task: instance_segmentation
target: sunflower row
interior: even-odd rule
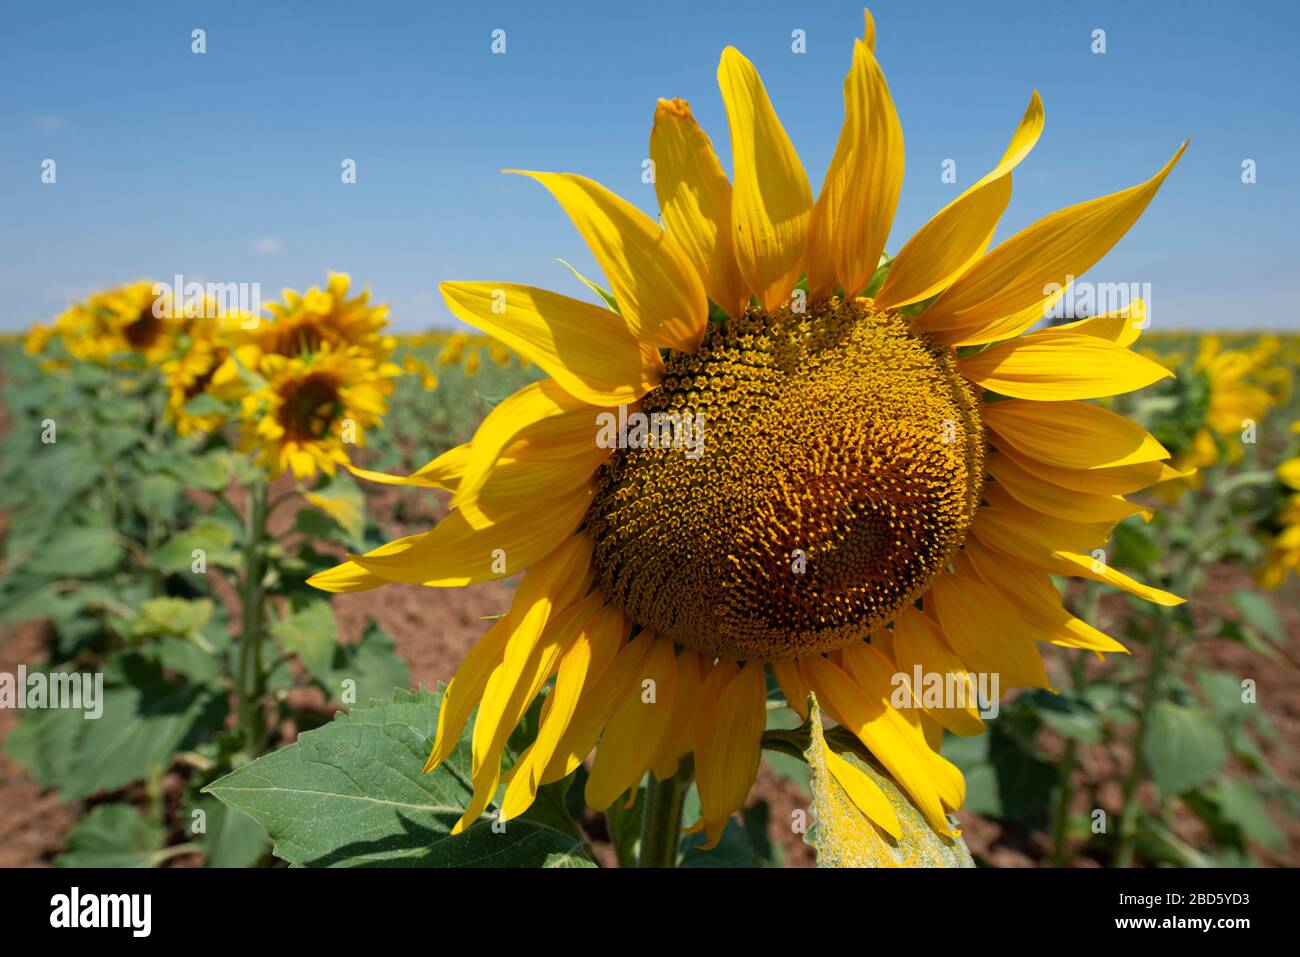
[[[34,327],[25,337],[25,351],[41,357],[46,370],[56,370],[74,360],[121,368],[144,366],[162,376],[166,394],[165,419],[179,434],[212,433],[232,424],[239,431],[239,445],[274,477],[288,470],[301,480],[322,472],[330,474],[349,461],[348,446],[364,446],[367,431],[377,427],[386,412],[395,376],[417,376],[425,392],[438,389],[437,368],[459,365],[470,377],[478,373],[484,352],[495,365],[508,368],[515,355],[498,341],[461,332],[419,334],[401,340],[406,352],[397,362],[399,339],[387,331],[389,307],[371,301],[370,291],[353,292],[347,274],[331,273],[324,287],[301,293],[288,289],[260,315],[247,310],[229,309],[208,294],[181,300],[163,285],[143,280],[97,293],[71,306],[50,325]],[[428,363],[415,349],[437,346],[437,359]]]

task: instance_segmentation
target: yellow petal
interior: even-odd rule
[[[818,701],[832,717],[858,738],[885,767],[936,830],[943,834],[951,833],[944,811],[930,759],[932,755],[919,730],[911,725],[883,699],[867,693],[844,670],[827,658],[814,655],[799,660],[799,668],[816,694]]]
[[[1008,239],[965,271],[919,318],[918,325],[927,331],[943,330],[950,335],[957,330],[971,331],[1042,302],[1053,292],[1080,276],[1100,260],[1137,220],[1186,148],[1186,142],[1152,179],[1137,186],[1055,212]]]
[[[451,503],[453,508],[473,500],[486,481],[494,465],[508,447],[522,443],[526,449],[553,444],[567,455],[578,455],[596,445],[597,419],[601,409],[574,398],[552,379],[545,379],[524,386],[494,407],[478,426],[470,443],[470,453]]]
[[[1010,520],[1002,510],[988,509],[981,511],[979,518],[973,526],[971,534],[994,550],[1059,575],[1084,578],[1109,584],[1156,604],[1172,606],[1181,604],[1186,600],[1167,592],[1144,584],[1110,566],[1104,559],[1104,555],[1081,554],[1066,548],[1052,548],[1026,533],[1025,526]]]
[[[1107,340],[1078,333],[1049,329],[997,344],[959,361],[959,369],[965,377],[983,387],[1004,395],[1038,401],[1061,401],[1117,395],[1143,388],[1161,379],[1172,377],[1172,373],[1161,365]]]
[[[1086,523],[1117,522],[1142,511],[1142,507],[1131,503],[1116,495],[1098,495],[1065,489],[1041,480],[1016,464],[1010,457],[995,452],[986,457],[986,468],[999,485],[1021,504],[1038,512],[1058,518]]]
[[[498,621],[471,647],[444,691],[439,708],[438,724],[434,742],[422,773],[427,773],[442,763],[455,749],[469,716],[477,706],[490,675],[500,662],[506,643],[516,624],[508,615]]]
[[[811,188],[800,161],[771,104],[761,80],[753,65],[732,46],[724,49],[717,73],[729,121],[733,158],[732,215],[737,263],[748,289],[756,294],[767,311],[774,311],[790,297],[802,270],[812,199]]]
[[[346,466],[354,476],[380,484],[434,488],[454,492],[469,460],[470,443],[463,443],[436,457],[409,476],[399,476],[358,468],[351,465]]]
[[[809,713],[807,698],[811,689],[804,680],[795,660],[775,661],[769,664],[788,704],[804,721],[808,719]]]
[[[1107,339],[1122,346],[1129,346],[1136,341],[1149,322],[1144,300],[1136,299],[1123,308],[1110,313],[1056,326],[1059,330],[1070,330]]]
[[[827,769],[848,795],[853,804],[867,817],[882,828],[896,840],[900,837],[901,829],[895,812],[884,792],[863,772],[852,765],[838,754],[827,748],[824,754]]]
[[[990,508],[977,512],[977,522],[984,518],[986,511],[1012,522],[1026,534],[1046,547],[1085,551],[1104,546],[1116,522],[1112,520],[1098,521],[1084,521],[1047,515],[1027,508],[1003,488],[995,484],[988,484],[984,490],[984,498]]]
[[[709,139],[693,117],[686,100],[658,100],[650,142],[650,158],[654,164],[656,193],[665,227],[693,265],[709,297],[731,317],[740,317],[749,299],[736,261],[732,222],[732,189]]]
[[[390,583],[388,579],[369,571],[355,562],[347,561],[310,577],[307,581],[308,585],[319,590],[332,593],[352,593],[370,590]]]
[[[980,705],[976,678],[944,641],[930,621],[910,606],[898,615],[893,627],[893,658],[900,672],[905,675],[919,708],[924,704],[924,687],[917,687],[914,677],[916,665],[920,665],[924,681],[928,675],[953,676],[965,698],[963,707],[943,707],[926,709],[946,728],[956,734],[966,736],[982,733],[986,729],[979,713]]]
[[[683,649],[676,657],[676,678],[673,714],[650,766],[657,780],[664,781],[676,774],[681,756],[692,750],[697,706],[702,684],[702,662],[699,654],[691,649]]]
[[[766,720],[764,668],[760,662],[749,662],[717,692],[717,701],[707,714],[699,714],[696,732],[696,772],[702,819],[708,836],[707,848],[716,846],[729,816],[742,806],[756,777],[761,753],[760,744]]]
[[[943,290],[982,256],[1011,197],[1011,172],[1029,153],[1040,137],[1044,124],[1043,104],[1035,90],[1030,103],[1001,160],[997,166],[940,211],[906,243],[892,262],[885,282],[876,299],[878,306],[895,308],[926,299]]]
[[[597,591],[584,601],[588,611],[579,615],[586,618],[575,637],[561,653],[556,669],[555,687],[544,703],[536,739],[525,750],[510,770],[510,777],[501,807],[501,819],[506,820],[518,817],[533,803],[541,783],[541,778],[565,735],[584,695],[590,695],[594,686],[613,660],[623,640],[622,619],[615,609],[602,607],[603,597]]]
[[[876,25],[873,17],[869,9],[864,8],[864,19],[865,21],[863,41],[870,50],[874,51],[876,39]]]
[[[438,287],[453,314],[490,335],[537,364],[574,398],[595,405],[614,405],[634,401],[657,383],[664,369],[658,351],[638,343],[617,313],[546,290],[511,283],[445,282]]]
[[[914,708],[899,709],[892,706],[897,667],[875,647],[864,643],[852,643],[842,650],[842,666],[856,684],[870,697],[888,704],[889,720],[895,731],[910,738],[910,743],[920,757],[927,763],[929,775],[943,805],[954,810],[961,806],[965,798],[965,782],[959,770],[935,751],[924,732],[924,712]]]
[[[904,152],[902,130],[882,71],[869,47],[859,40],[855,45],[851,67],[844,83],[845,116],[839,140],[809,222],[807,263],[810,299],[818,300],[840,285],[849,296],[865,288],[875,270],[887,241],[904,175]]]
[[[1000,676],[999,681],[1004,688],[1023,687],[1049,688],[1050,684],[1034,639],[1033,631],[1019,616],[1014,605],[1002,595],[977,580],[953,574],[944,574],[937,577],[926,599],[927,609],[932,606],[945,639],[971,671]]]
[[[699,345],[707,324],[707,303],[703,285],[682,249],[651,219],[634,206],[593,181],[579,175],[508,170],[534,178],[550,191],[577,227],[606,276],[620,312],[636,340],[660,347],[692,351]]]
[[[471,511],[476,513],[470,523],[478,529],[520,509],[521,503],[529,503],[538,508],[548,508],[550,500],[570,492],[588,481],[603,462],[609,458],[610,450],[594,447],[571,460],[502,458],[498,460],[475,501],[461,506],[469,521]]]
[[[1300,490],[1300,457],[1284,461],[1277,469],[1277,473],[1280,480],[1289,487],[1296,490]]]
[[[616,707],[640,673],[642,662],[652,646],[653,637],[649,631],[643,631],[632,641],[622,646],[613,660],[592,685],[590,694],[584,691],[567,729],[542,775],[541,782],[545,784],[562,779],[582,763],[595,745],[598,737]],[[615,619],[625,637],[630,627],[619,614]]]
[[[1027,472],[1042,480],[1067,489],[1099,495],[1123,495],[1135,492],[1162,482],[1186,477],[1186,473],[1180,472],[1159,461],[1150,461],[1111,467],[1080,469],[1061,468],[1020,452],[1018,448],[1008,444],[1000,444],[996,454],[1006,456]]]
[[[638,783],[651,764],[674,715],[677,667],[672,640],[657,637],[639,672],[620,699],[601,737],[585,790],[585,799],[588,806],[596,810],[604,810],[624,792]]]
[[[589,483],[553,500],[547,508],[539,509],[531,503],[520,503],[520,509],[483,528],[473,528],[458,511],[452,511],[430,532],[410,538],[400,550],[385,552],[381,549],[362,556],[352,556],[352,561],[368,571],[392,581],[436,587],[454,587],[505,578],[529,567],[560,545],[577,527],[585,515],[594,494],[594,483]]]
[[[1005,442],[1023,454],[1060,468],[1075,469],[1107,468],[1166,459],[1170,454],[1154,437],[1133,421],[1096,405],[1079,402],[1035,402],[1021,399],[988,404],[981,409],[985,424],[997,434],[999,446]]]
[[[573,604],[586,590],[589,579],[590,541],[578,536],[560,548],[522,581],[508,619],[511,626],[500,660],[489,677],[480,699],[471,741],[471,771],[474,788],[470,804],[451,833],[459,833],[480,817],[498,788],[501,758],[508,738],[556,666],[563,650],[574,640],[592,608],[587,604]]]
[[[1000,556],[977,539],[969,537],[963,550],[964,557],[975,575],[1010,598],[1022,618],[1043,632],[1036,639],[1065,647],[1080,648],[1099,652],[1128,653],[1123,645],[1086,622],[1072,615],[1062,604],[1061,596],[1048,573],[1007,557]]]

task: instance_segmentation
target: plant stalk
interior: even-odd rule
[[[255,749],[262,736],[263,722],[259,701],[264,677],[261,673],[261,648],[264,596],[262,585],[266,510],[266,481],[259,476],[250,483],[247,492],[243,574],[241,600],[242,623],[239,668],[236,684],[239,723],[246,747]]]
[[[681,771],[665,781],[651,780],[647,786],[642,821],[638,867],[645,868],[671,868],[676,866],[687,777]]]

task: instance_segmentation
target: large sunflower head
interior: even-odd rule
[[[844,84],[845,124],[817,198],[752,64],[732,47],[722,53],[718,77],[731,128],[731,178],[682,99],[658,102],[649,146],[663,226],[594,182],[575,174],[526,172],[552,193],[576,226],[608,280],[607,308],[507,282],[442,284],[450,309],[550,374],[496,405],[470,441],[404,478],[368,477],[452,491],[452,510],[436,528],[355,557],[312,581],[328,591],[356,591],[396,582],[448,588],[525,572],[510,610],[472,649],[445,691],[429,767],[447,758],[474,708],[472,802],[457,828],[475,822],[505,783],[500,816],[517,816],[545,783],[565,776],[595,751],[585,799],[605,809],[649,772],[663,781],[691,754],[709,844],[746,797],[758,766],[769,672],[793,708],[805,714],[809,693],[889,772],[941,834],[964,797],[963,777],[936,749],[942,728],[969,735],[983,729],[976,705],[921,708],[910,675],[998,675],[1001,687],[1047,687],[1040,642],[1112,653],[1123,646],[1063,609],[1052,574],[1097,579],[1164,605],[1181,599],[1138,582],[1097,558],[1115,524],[1141,510],[1123,497],[1170,475],[1166,450],[1140,427],[1088,400],[1140,389],[1170,373],[1129,350],[1145,321],[1140,301],[1119,312],[1027,334],[1066,285],[1098,261],[1139,217],[1183,151],[1142,184],[1059,211],[987,249],[1010,196],[1011,175],[1043,131],[1043,106],[1035,93],[1000,159],[889,258],[884,256],[904,169],[902,129],[875,52],[870,15]],[[534,743],[503,771],[504,745],[534,698],[552,681]],[[875,784],[844,763],[863,813],[896,837],[899,823]]]
[[[274,478],[289,469],[299,479],[312,477],[320,470],[332,475],[338,465],[348,463],[348,445],[365,446],[365,430],[377,426],[386,410],[386,396],[392,391],[392,377],[400,372],[393,364],[380,361],[355,346],[335,348],[326,343],[318,351],[291,357],[273,354],[261,357],[258,370],[265,385],[242,396],[243,433],[241,448],[257,452],[257,460]]]

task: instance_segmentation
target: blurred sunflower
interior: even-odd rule
[[[78,359],[106,365],[115,357],[131,353],[139,354],[151,365],[159,364],[171,355],[189,320],[182,309],[174,308],[167,298],[154,294],[155,283],[145,280],[96,293],[86,300],[73,305],[56,319],[53,330],[64,342],[69,352]]]
[[[1116,523],[1140,510],[1122,497],[1171,474],[1165,449],[1136,424],[1084,400],[1136,390],[1170,374],[1129,350],[1141,325],[1141,307],[1022,336],[1044,316],[1044,287],[1084,273],[1132,226],[1184,149],[1147,182],[1052,214],[985,252],[1010,197],[1010,175],[1040,137],[1044,113],[1036,93],[999,162],[904,244],[885,272],[880,265],[904,174],[902,131],[874,49],[871,15],[844,85],[846,120],[817,200],[752,64],[732,47],[723,51],[718,76],[730,123],[734,185],[683,100],[659,101],[649,144],[664,227],[591,180],[573,174],[525,173],[547,187],[570,217],[608,278],[617,312],[532,287],[499,282],[442,284],[450,309],[550,374],[497,404],[471,439],[405,478],[359,473],[375,480],[450,490],[453,509],[432,531],[400,539],[312,578],[324,591],[353,592],[395,582],[452,588],[524,572],[510,611],[474,645],[445,691],[427,769],[448,758],[473,710],[471,802],[455,831],[477,821],[504,782],[500,818],[519,816],[543,785],[568,775],[596,749],[584,796],[592,808],[605,809],[649,773],[662,782],[691,754],[709,847],[747,796],[759,764],[768,671],[801,714],[809,693],[881,763],[940,834],[964,799],[963,775],[937,752],[942,728],[969,735],[984,729],[975,707],[926,710],[890,703],[898,675],[998,673],[1003,686],[1048,687],[1038,641],[1108,653],[1123,646],[1064,610],[1052,574],[1100,580],[1162,605],[1182,600],[1136,581],[1094,557]],[[624,408],[703,424],[698,449],[598,435]],[[862,812],[896,837],[899,821],[880,788],[841,762]],[[552,676],[535,740],[502,776],[501,762],[508,737]]]
[[[438,364],[443,367],[447,367],[459,363],[463,358],[469,339],[468,335],[462,332],[455,332],[448,336],[438,356]]]
[[[320,470],[332,475],[337,465],[348,463],[347,445],[365,445],[365,430],[378,425],[386,409],[385,397],[392,389],[392,377],[401,372],[394,364],[376,359],[356,346],[337,347],[322,342],[318,350],[293,357],[275,354],[261,356],[258,370],[266,385],[244,393],[241,401],[243,426],[241,449],[257,452],[257,462],[275,478],[288,469],[299,479],[309,478]]]
[[[212,432],[220,428],[226,417],[221,411],[195,412],[190,407],[191,401],[205,394],[220,399],[234,400],[240,393],[237,368],[231,358],[228,337],[243,326],[245,317],[241,315],[217,318],[209,314],[191,320],[178,353],[161,364],[168,394],[165,416],[181,436],[197,432]]]
[[[402,369],[404,374],[414,376],[418,375],[423,389],[427,391],[435,391],[439,383],[438,376],[432,371],[424,360],[411,354],[407,354],[402,360]]]
[[[1194,430],[1173,458],[1174,469],[1182,474],[1159,484],[1155,490],[1166,502],[1173,502],[1187,489],[1199,488],[1204,480],[1201,471],[1222,461],[1235,464],[1243,455],[1242,433],[1248,424],[1257,424],[1276,403],[1274,395],[1254,382],[1267,367],[1275,348],[1266,341],[1245,349],[1225,349],[1218,335],[1204,335],[1201,340],[1188,385],[1190,400],[1179,404],[1180,414],[1190,410]]]
[[[1277,530],[1270,544],[1257,578],[1262,587],[1278,588],[1291,573],[1300,573],[1300,456],[1284,461],[1277,469],[1278,479],[1292,491],[1273,520]],[[1300,421],[1292,423],[1291,430],[1300,435]]]
[[[330,273],[324,290],[314,287],[301,294],[288,288],[282,291],[282,301],[270,304],[265,308],[272,318],[240,337],[242,343],[254,345],[261,353],[289,356],[315,351],[326,345],[340,349],[353,345],[382,361],[395,350],[396,339],[383,333],[387,324],[389,308],[386,304],[371,304],[369,289],[349,299],[350,276],[342,273]]]

